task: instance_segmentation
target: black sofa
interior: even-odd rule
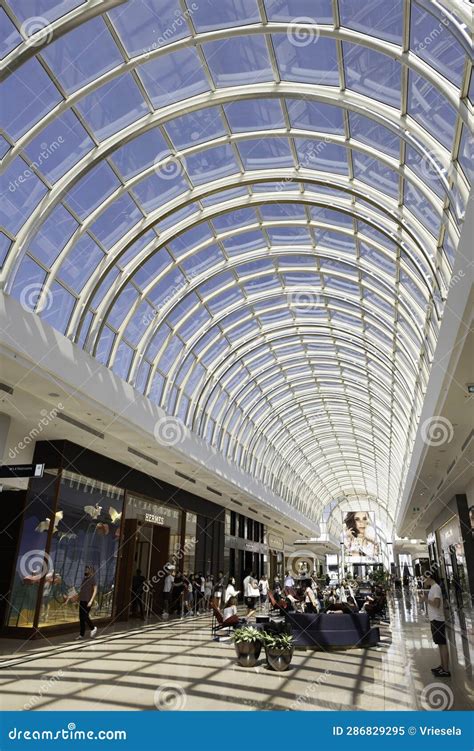
[[[380,640],[380,633],[378,627],[371,627],[368,614],[360,613],[346,614],[342,613],[332,614],[310,614],[293,612],[285,614],[285,622],[291,629],[296,647],[309,647],[323,649],[331,647],[366,647],[375,646]]]

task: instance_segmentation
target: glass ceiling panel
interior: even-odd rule
[[[273,80],[273,75],[264,36],[243,36],[231,37],[223,41],[209,42],[202,47],[215,84],[220,87],[240,85],[247,82],[253,83]]]
[[[451,151],[456,119],[456,113],[441,93],[424,79],[410,70],[409,77],[408,106],[408,113],[413,117],[444,145],[447,149]]]
[[[259,14],[256,0],[219,0],[219,2],[212,5],[212,13],[207,3],[193,3],[197,6],[192,13],[192,20],[195,27],[198,31],[207,31],[250,24],[260,21],[260,14]],[[192,9],[193,4],[189,3]]]
[[[290,35],[274,34],[272,38],[280,75],[282,80],[318,84],[324,84],[328,86],[339,86],[339,79],[336,42],[328,37],[309,37],[311,44],[295,44]]]
[[[34,11],[36,15],[40,16],[50,22],[60,18],[71,10],[83,4],[86,0],[35,0],[34,5]],[[31,18],[31,3],[25,3],[25,0],[9,0],[9,5],[19,20],[25,21]]]
[[[225,105],[224,110],[231,129],[235,133],[254,130],[261,130],[281,128],[286,127],[284,118],[279,99],[244,99]]]
[[[47,284],[53,301],[39,315],[193,429],[309,516],[316,519],[317,507],[357,486],[396,508],[419,416],[452,269],[472,171],[471,134],[455,104],[473,85],[461,30],[433,6],[430,13],[418,0],[362,4],[353,0],[223,0],[217,3],[180,3],[176,0],[126,0],[101,16],[78,15],[67,32],[18,57],[3,84],[1,145],[3,189],[0,260],[5,291],[20,298],[26,286]],[[24,2],[9,2],[19,25],[33,15],[52,21],[80,5],[76,0],[31,0],[28,14]],[[21,35],[1,8],[3,55],[21,44]],[[266,20],[282,25],[270,35],[261,34]],[[412,55],[401,54],[404,31]],[[451,235],[441,230],[443,207]],[[427,81],[421,74],[425,65],[432,69]],[[393,408],[386,407],[387,394],[393,395]]]
[[[394,107],[400,108],[401,64],[389,56],[368,48],[344,42],[343,47],[344,65],[346,84],[348,88]]]
[[[366,5],[357,0],[339,0],[339,9],[341,21],[341,25],[378,37],[397,44],[401,44],[403,29],[403,6],[404,0],[389,0],[389,2],[377,2]]]
[[[268,19],[274,21],[293,21],[297,18],[300,19],[305,18],[309,24],[310,19],[316,23],[325,24],[333,24],[333,13],[331,0],[265,0],[265,8]]]
[[[128,54],[132,57],[164,46],[184,37],[189,36],[190,32],[184,18],[181,6],[178,0],[155,0],[151,3],[147,0],[131,0],[108,12],[108,16],[112,21]]]
[[[413,1],[410,29],[410,44],[412,51],[459,87],[462,79],[465,53],[462,47],[449,30],[449,21],[446,15],[442,16],[441,20],[435,15],[419,7],[417,3]]]
[[[44,69],[35,58],[29,60],[22,66],[11,74],[2,84],[2,126],[6,133],[13,139],[18,139],[29,130],[51,109],[62,100],[61,94]]]
[[[25,148],[25,152],[31,161],[36,164],[40,173],[53,183],[59,179],[93,147],[94,143],[73,112],[69,111],[56,118],[52,124],[48,126]]]
[[[52,42],[42,52],[42,56],[57,78],[63,88],[69,93],[75,91],[98,77],[122,62],[123,58],[110,33],[102,17],[96,17]],[[86,39],[95,41],[84,45]]]
[[[287,99],[286,104],[291,124],[295,128],[307,129],[322,132],[344,134],[344,126],[343,109],[338,107],[320,102],[306,100],[292,99]]]
[[[102,86],[82,99],[78,105],[80,111],[98,139],[103,140],[120,130],[149,112],[148,108],[135,82],[129,73],[111,82]]]
[[[169,121],[166,125],[166,130],[171,138],[176,149],[181,149],[202,143],[226,134],[223,122],[220,116],[220,112],[218,108],[208,108],[196,111]]]
[[[139,67],[139,75],[155,108],[163,107],[208,90],[210,85],[201,66],[196,50],[187,48],[150,61]]]

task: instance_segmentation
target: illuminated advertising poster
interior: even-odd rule
[[[379,562],[380,558],[380,547],[377,537],[374,515],[366,511],[352,511],[346,513],[343,518],[343,538],[345,561],[353,563],[372,563]]]

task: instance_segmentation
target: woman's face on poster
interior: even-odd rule
[[[363,535],[365,533],[366,529],[369,524],[369,520],[367,514],[363,512],[359,512],[354,515],[354,520],[356,528],[359,534]]]

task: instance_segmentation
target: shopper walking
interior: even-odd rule
[[[214,588],[214,593],[213,593],[216,606],[219,610],[221,608],[222,598],[223,598],[225,585],[224,584],[224,573],[219,570]]]
[[[260,604],[263,609],[267,603],[269,586],[268,580],[266,576],[262,575],[258,583],[258,586],[260,594]]]
[[[85,567],[83,580],[80,587],[79,596],[79,609],[80,635],[76,638],[80,640],[85,638],[86,628],[90,629],[90,635],[92,639],[97,635],[97,627],[94,626],[90,618],[89,614],[97,594],[98,589],[94,569],[89,565]]]
[[[169,615],[170,603],[171,599],[174,580],[174,568],[168,565],[165,567],[166,575],[164,580],[163,593],[163,617],[167,618]]]
[[[138,568],[132,580],[132,586],[131,588],[132,594],[131,613],[132,617],[137,616],[137,609],[140,613],[140,617],[143,621],[144,617],[143,590],[145,578],[139,568]]]
[[[425,575],[425,585],[427,609],[427,613],[431,628],[432,637],[434,642],[439,648],[441,664],[437,667],[432,669],[433,674],[437,677],[442,678],[447,678],[451,676],[449,669],[449,654],[446,636],[446,628],[444,612],[442,592],[439,584],[434,578],[433,574],[428,571]]]

